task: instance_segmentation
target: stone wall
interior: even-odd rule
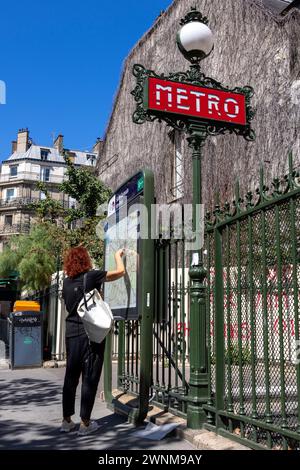
[[[242,193],[257,184],[260,164],[264,163],[268,179],[286,171],[288,154],[292,149],[296,167],[300,160],[300,12],[294,9],[285,17],[276,17],[258,0],[175,0],[170,7],[136,45],[126,60],[122,78],[106,133],[102,153],[98,165],[99,177],[114,189],[126,178],[144,166],[153,169],[156,179],[156,193],[159,203],[170,200],[171,170],[174,152],[174,146],[164,123],[149,123],[139,126],[131,122],[136,103],[130,93],[135,88],[135,80],[132,74],[133,64],[139,63],[160,73],[188,69],[188,63],[182,56],[176,46],[176,34],[179,28],[179,21],[193,5],[209,18],[211,27],[215,35],[215,48],[212,54],[202,62],[203,72],[230,87],[250,85],[255,89],[253,104],[257,111],[253,124],[257,137],[255,143],[248,143],[243,138],[232,135],[209,138],[205,146],[203,161],[203,200],[210,205],[217,190],[222,201],[232,198],[234,182],[239,179]],[[186,144],[184,152],[184,198],[187,203],[191,201],[191,153]]]

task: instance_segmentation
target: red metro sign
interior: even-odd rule
[[[206,121],[222,122],[239,126],[247,126],[246,103],[246,98],[244,94],[212,88],[204,87],[152,77],[148,77],[148,86],[145,87],[146,94],[145,99],[145,104],[148,111],[173,114],[196,118],[200,120]]]

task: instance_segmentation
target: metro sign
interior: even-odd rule
[[[251,104],[251,99],[254,94],[252,86],[237,87],[230,89],[212,78],[204,76],[199,66],[191,66],[189,71],[172,73],[168,75],[158,75],[152,70],[146,69],[142,64],[134,64],[133,73],[136,79],[136,88],[131,91],[136,103],[136,108],[132,116],[134,124],[142,124],[157,120],[166,122],[168,126],[191,135],[196,132],[196,128],[200,129],[203,135],[223,135],[227,133],[243,137],[248,141],[255,141],[255,132],[251,125],[255,112]]]
[[[181,82],[177,82],[153,77],[149,77],[145,89],[145,109],[150,112],[169,114],[167,113],[196,118],[205,122],[210,121],[232,124],[236,126],[247,126],[246,105],[246,98],[245,94],[229,91],[225,91],[215,88],[198,86]]]

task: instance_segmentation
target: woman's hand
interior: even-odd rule
[[[115,254],[115,257],[120,257],[124,256],[125,252],[125,251],[122,247],[122,249],[117,250]]]
[[[107,272],[106,279],[104,279],[108,282],[116,280],[124,276],[125,274],[125,269],[122,257],[125,253],[125,249],[120,249],[115,252],[116,270]]]

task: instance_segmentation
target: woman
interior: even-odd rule
[[[115,254],[116,271],[108,271],[92,270],[92,263],[86,248],[79,246],[69,250],[64,259],[64,270],[68,277],[64,280],[62,293],[68,314],[66,321],[66,347],[67,361],[63,392],[63,420],[61,428],[61,432],[69,432],[77,425],[71,420],[74,410],[76,389],[82,374],[81,405],[80,414],[81,422],[78,434],[83,435],[88,434],[98,429],[97,423],[90,420],[91,413],[94,403],[102,368],[104,356],[105,340],[100,344],[89,341],[81,319],[77,312],[77,308],[83,295],[83,281],[84,273],[88,273],[86,283],[86,293],[96,288],[100,290],[102,283],[116,280],[124,276],[125,270],[122,258],[124,251],[119,249]]]

